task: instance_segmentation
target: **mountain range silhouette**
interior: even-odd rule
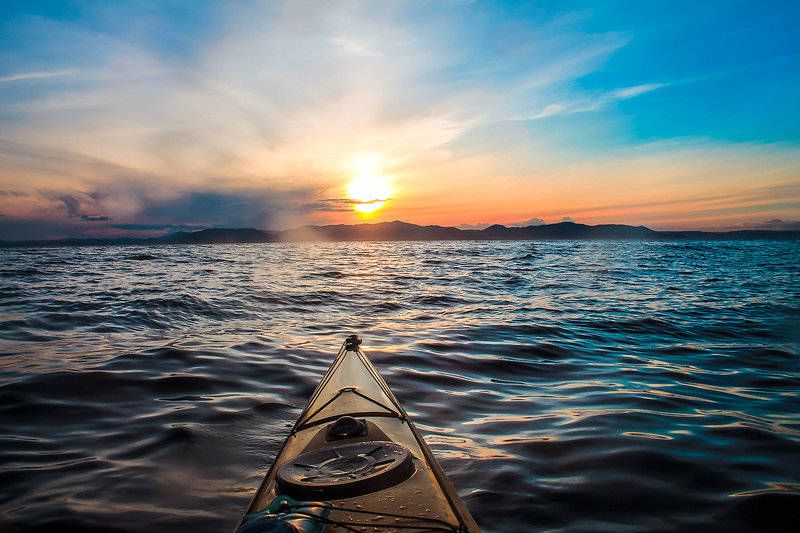
[[[249,228],[215,228],[189,232],[178,232],[161,237],[140,239],[133,238],[78,239],[11,241],[0,241],[1,246],[123,245],[198,244],[233,243],[373,241],[487,240],[795,240],[800,239],[800,230],[746,230],[723,232],[685,231],[656,231],[646,227],[617,224],[589,225],[570,222],[520,227],[509,227],[496,224],[481,230],[464,230],[453,227],[433,225],[422,226],[400,221],[369,224],[313,226],[309,225],[282,231],[272,231]]]

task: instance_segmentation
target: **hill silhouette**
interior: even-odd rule
[[[457,228],[434,225],[423,226],[399,221],[372,224],[307,226],[281,231],[266,231],[250,228],[217,228],[171,234],[163,237],[142,239],[124,238],[100,239],[75,239],[28,241],[0,241],[0,246],[135,245],[192,244],[295,242],[468,240],[795,240],[800,239],[800,230],[749,230],[725,232],[683,231],[656,231],[643,226],[634,226],[618,224],[588,225],[571,222],[521,227],[508,227],[496,224],[482,230],[462,230]]]

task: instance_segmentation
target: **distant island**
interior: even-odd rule
[[[9,247],[34,246],[123,245],[208,244],[240,243],[371,241],[500,240],[737,240],[800,240],[800,230],[747,230],[724,232],[684,231],[656,231],[643,226],[633,226],[616,224],[590,225],[569,222],[521,227],[508,227],[501,225],[494,225],[481,230],[465,230],[434,225],[422,226],[399,221],[372,224],[307,226],[281,231],[268,231],[249,228],[222,228],[206,229],[193,232],[179,232],[161,237],[141,239],[130,238],[38,240],[18,241],[0,241],[0,246]]]

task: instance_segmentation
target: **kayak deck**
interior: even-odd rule
[[[247,510],[248,515],[265,510],[279,495],[287,495],[299,501],[321,502],[330,512],[321,520],[326,533],[349,531],[455,532],[472,533],[480,530],[419,433],[381,376],[359,348],[360,338],[351,335],[344,344],[298,419]]]

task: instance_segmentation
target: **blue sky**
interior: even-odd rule
[[[180,228],[247,226],[278,229],[309,223],[349,223],[400,219],[416,223],[449,225],[512,224],[530,220],[642,224],[658,229],[796,228],[800,213],[800,3],[793,1],[743,2],[476,2],[430,1],[259,1],[5,2],[0,7],[0,239],[119,235],[152,235]],[[347,184],[355,178],[385,180],[393,192],[368,219],[352,209],[359,202],[347,194]]]

